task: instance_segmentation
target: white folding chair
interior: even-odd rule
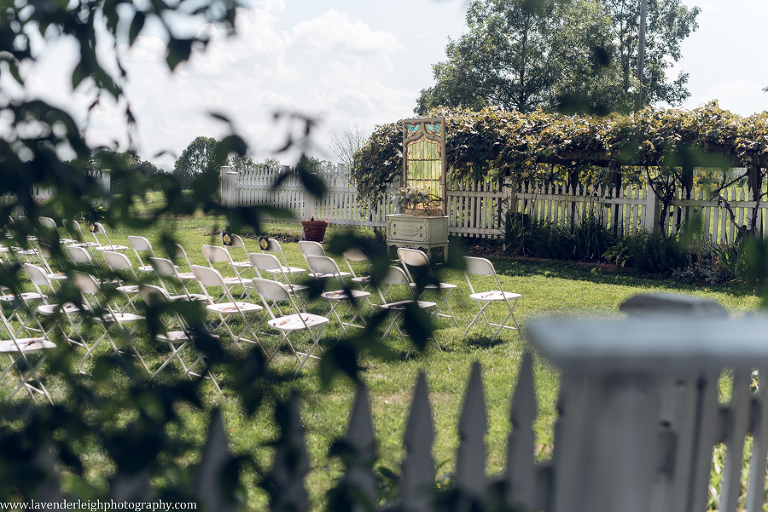
[[[414,290],[418,288],[417,281],[427,277],[428,281],[423,286],[422,293],[431,292],[439,293],[441,297],[441,301],[432,313],[433,315],[452,319],[454,324],[458,327],[458,323],[452,310],[449,303],[449,298],[453,290],[457,288],[457,285],[443,282],[439,282],[433,274],[428,256],[421,250],[401,247],[397,249],[397,254]],[[448,314],[440,312],[444,308],[447,310]]]
[[[6,287],[2,286],[0,289],[0,309],[5,309],[9,321],[17,321],[19,325],[14,331],[14,335],[18,336],[22,334],[41,330],[38,321],[32,316],[36,306],[48,298],[41,292],[22,292],[17,294],[13,293]],[[37,328],[29,325],[33,322],[37,323]]]
[[[83,245],[77,244],[65,246],[65,250],[69,258],[75,265],[92,268],[95,267],[91,254]]]
[[[83,357],[77,370],[82,372],[82,368],[86,361],[104,340],[108,340],[117,356],[122,353],[111,334],[110,330],[116,330],[122,341],[130,347],[148,373],[151,373],[146,363],[132,341],[132,337],[138,322],[146,320],[142,315],[115,311],[104,298],[101,288],[102,284],[92,275],[82,272],[72,272],[72,279],[74,284],[80,292],[83,305],[88,312],[93,315],[94,324],[101,328],[101,335],[91,346]]]
[[[364,328],[366,325],[357,325],[353,322],[357,319],[366,324],[361,312],[364,305],[370,296],[369,292],[361,290],[354,290],[345,285],[344,278],[335,260],[327,256],[320,256],[308,255],[306,259],[311,275],[320,276],[328,282],[334,282],[336,290],[324,291],[320,295],[330,306],[329,314],[333,314],[343,328],[340,338],[344,335],[349,327]],[[347,303],[352,318],[347,322],[343,322],[338,312],[338,306],[342,303]]]
[[[254,322],[253,316],[258,316],[263,307],[247,301],[235,301],[225,281],[217,269],[197,265],[193,265],[192,270],[197,278],[203,293],[209,297],[209,302],[206,306],[207,311],[217,317],[220,322],[213,332],[217,332],[223,327],[235,344],[241,347],[240,340],[259,346],[266,355],[253,326]],[[208,288],[221,288],[223,297],[217,303],[208,291]],[[242,323],[241,333],[237,336],[233,331],[230,322],[235,319],[239,319]]]
[[[163,315],[161,310],[159,315],[166,320],[162,323],[163,329],[155,335],[155,339],[166,344],[171,352],[156,371],[151,375],[150,381],[175,360],[179,363],[183,371],[181,378],[203,377],[210,380],[219,392],[222,392],[214,376],[208,369],[202,353],[196,349],[189,330],[183,318],[176,312]],[[141,293],[147,306],[160,308],[172,302],[172,298],[165,289],[154,285],[141,285]],[[196,358],[190,365],[182,358],[183,351],[188,345],[195,352]],[[205,369],[205,376],[194,372],[194,368],[201,364]]]
[[[251,268],[251,265],[248,258],[248,252],[245,246],[243,239],[238,235],[230,233],[221,232],[221,237],[224,249],[229,253],[233,263],[233,266],[242,271]],[[235,258],[230,251],[230,248],[237,248],[242,249],[243,253],[244,259],[235,261]]]
[[[306,263],[308,256],[327,256],[321,243],[313,241],[302,240],[298,242],[298,247]],[[321,275],[313,275],[310,269],[309,277],[313,277],[322,279],[325,277]],[[352,274],[348,272],[340,272],[344,278],[351,277]]]
[[[243,297],[249,296],[252,284],[249,278],[245,278],[241,277],[241,269],[236,266],[229,253],[225,248],[219,246],[207,245],[202,245],[202,251],[211,268],[215,268],[214,264],[218,263],[223,264],[233,271],[236,276],[228,276],[223,278],[225,283],[230,290],[236,287],[243,287]],[[250,268],[250,261],[248,264]]]
[[[203,294],[192,293],[188,288],[186,283],[190,280],[182,278],[176,266],[170,259],[150,257],[149,260],[157,276],[162,288],[169,292],[169,296],[172,301],[184,299],[189,300],[208,301],[208,296]],[[194,273],[191,273],[194,281]],[[182,288],[180,292],[178,287]]]
[[[197,279],[191,269],[192,263],[187,254],[184,248],[181,244],[175,244],[176,250],[174,254],[167,254],[168,258],[177,268],[177,277],[185,283],[196,282]],[[188,270],[183,270],[178,264],[182,259],[186,264]]]
[[[465,337],[476,321],[482,316],[489,329],[493,334],[491,341],[495,340],[504,328],[518,331],[522,335],[514,313],[518,299],[522,298],[520,294],[504,291],[501,285],[492,262],[483,258],[465,256],[466,267],[465,276],[470,289],[470,299],[474,300],[478,306],[479,310],[464,332]],[[507,317],[499,324],[491,323],[486,314],[486,309],[492,304],[504,304],[507,309]],[[469,276],[485,276],[492,277],[491,284],[495,284],[492,290],[477,293]],[[506,325],[510,319],[515,323],[514,327]]]
[[[151,244],[147,238],[142,236],[136,236],[132,235],[128,237],[128,242],[139,263],[138,270],[141,272],[152,272],[154,268],[150,265],[145,263],[141,257],[141,253],[149,253],[151,257],[156,257]]]
[[[36,246],[40,257],[40,264],[46,272],[50,280],[54,282],[67,280],[69,278],[62,272],[58,271],[54,271],[50,263],[52,256],[51,250],[47,245],[38,243]]]
[[[271,319],[266,322],[269,327],[280,332],[281,339],[276,349],[268,358],[268,363],[272,360],[283,345],[287,345],[290,350],[297,358],[299,362],[299,366],[296,372],[298,374],[310,358],[320,359],[312,353],[316,350],[323,351],[319,344],[323,331],[329,320],[325,317],[301,311],[292,297],[291,293],[285,284],[275,281],[258,278],[253,278],[253,285],[256,292],[260,297]],[[305,331],[309,334],[312,344],[307,352],[297,352],[288,336],[297,331]],[[293,313],[276,316],[270,304],[282,302],[288,303]]]
[[[71,220],[73,221],[63,221],[63,225],[68,233],[68,238],[74,241],[71,245],[79,246],[85,248],[91,253],[94,249],[94,248],[100,245],[98,242],[89,242],[86,238],[80,225],[77,221]]]
[[[122,307],[117,310],[123,312],[129,308],[137,312],[134,302],[139,294],[139,280],[128,257],[124,254],[112,251],[103,251],[103,256],[109,269],[117,275],[120,281],[118,285],[115,289],[126,297],[127,303]],[[126,284],[122,278],[121,274],[127,275],[128,280],[138,284]]]
[[[370,260],[364,251],[358,247],[353,247],[344,251],[342,255],[351,274],[351,282],[359,285],[361,289],[366,290],[370,283],[370,275],[358,275],[355,271],[352,262],[369,264]]]
[[[297,277],[299,277],[306,272],[306,269],[289,265],[279,242],[273,238],[261,238],[259,241],[259,246],[262,252],[262,253],[271,254],[276,256],[279,255],[282,265],[281,274],[284,274],[291,283],[295,283]]]
[[[55,293],[53,283],[50,279],[46,271],[41,267],[28,263],[23,266],[37,293],[41,298],[42,304],[37,306],[36,311],[45,318],[53,319],[53,324],[51,328],[47,330],[43,329],[45,333],[44,337],[50,337],[50,332],[57,327],[70,344],[82,346],[88,348],[80,332],[80,322],[75,322],[72,318],[80,315],[80,309],[75,305],[71,303],[67,303],[62,305],[48,302],[47,297],[43,291],[44,287],[52,293]],[[69,325],[69,329],[65,329],[59,318],[64,318]],[[77,339],[73,339],[76,335]]]
[[[94,247],[95,250],[101,252],[106,251],[121,252],[125,252],[129,249],[126,245],[113,244],[110,240],[106,230],[102,224],[98,222],[94,222],[92,231],[91,232],[94,239],[98,245]],[[103,235],[103,236],[107,243],[104,245],[97,235]]]
[[[285,283],[290,293],[299,299],[302,305],[306,305],[306,299],[301,293],[306,293],[309,288],[307,285],[299,284],[294,284],[286,274],[286,267],[282,265],[275,255],[267,253],[249,253],[249,261],[259,278],[265,278],[262,272],[267,273],[272,279]]]
[[[76,240],[69,238],[61,238],[56,221],[50,217],[40,216],[38,220],[41,226],[54,232],[55,232],[58,238],[61,245],[66,245],[76,243]]]
[[[394,327],[400,338],[405,339],[405,335],[400,328],[397,322],[409,307],[417,307],[422,310],[427,311],[431,311],[437,307],[437,302],[418,300],[414,289],[411,285],[410,279],[402,268],[395,266],[390,266],[387,273],[382,281],[381,286],[378,291],[382,303],[376,306],[390,313],[390,322],[383,335],[382,339],[386,337],[389,332]],[[408,298],[399,300],[392,300],[391,293],[393,288],[401,285],[404,287]],[[443,350],[433,335],[433,339],[439,350]],[[406,360],[413,349],[413,343],[406,354]]]
[[[24,387],[32,397],[36,393],[42,394],[53,404],[51,396],[41,379],[38,373],[46,358],[45,351],[56,347],[54,343],[43,337],[17,337],[9,321],[0,309],[0,326],[6,335],[0,335],[0,353],[7,355],[9,360],[8,364],[0,374],[0,379],[11,373],[15,374],[18,379],[18,384],[6,399],[6,402],[10,400]],[[40,357],[35,357],[36,353]]]

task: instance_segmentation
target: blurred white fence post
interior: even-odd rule
[[[690,300],[675,305],[671,296],[662,296],[656,305],[661,307],[653,314],[653,305],[642,299],[622,309],[631,313],[627,320],[540,320],[529,324],[526,336],[539,353],[562,371],[554,445],[552,503],[547,512],[593,511],[660,512],[705,512],[710,484],[720,512],[737,512],[740,503],[748,503],[747,512],[759,512],[764,498],[768,433],[764,411],[766,394],[751,391],[750,374],[758,368],[762,391],[768,371],[767,317],[729,320],[716,308]],[[717,463],[723,468],[720,481],[710,482],[710,467],[716,445],[725,444],[725,457]],[[745,473],[743,453],[748,435],[754,439],[750,476]],[[729,404],[718,403],[719,380],[727,379],[732,390]]]
[[[229,207],[237,206],[238,202],[237,191],[237,184],[238,174],[236,171],[232,171],[229,166],[220,166],[220,178],[221,188],[220,193],[222,206]]]

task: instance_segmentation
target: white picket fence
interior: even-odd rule
[[[448,182],[446,199],[449,218],[449,233],[454,236],[493,238],[504,237],[507,214],[518,214],[562,228],[567,228],[591,217],[619,234],[629,235],[658,228],[662,206],[650,186],[598,187],[593,186],[570,188],[553,183],[517,183],[507,177],[502,183],[497,179]],[[386,227],[386,215],[399,212],[393,194],[373,208],[371,204],[359,201],[355,186],[345,168],[341,166],[325,169],[321,176],[326,183],[327,193],[321,199],[308,195],[296,175],[289,177],[276,189],[271,188],[277,175],[260,170],[226,174],[227,168],[222,168],[222,199],[225,204],[250,205],[261,204],[288,209],[296,219],[319,218],[338,225],[368,229]],[[701,215],[704,236],[715,242],[733,242],[740,226],[750,224],[753,215],[757,215],[757,227],[761,232],[767,217],[768,204],[746,200],[746,190],[733,188],[722,198],[705,198],[702,190],[696,198],[684,199],[681,191],[671,203],[664,225],[667,234],[674,234],[694,215]],[[725,206],[727,202],[733,212],[733,220]]]
[[[736,240],[738,232],[738,226],[751,226],[754,215],[756,232],[764,233],[764,228],[768,213],[768,203],[755,201],[747,199],[747,190],[743,188],[734,188],[727,191],[720,197],[706,198],[703,189],[692,199],[683,199],[681,190],[672,202],[670,215],[666,218],[666,232],[675,233],[689,219],[694,215],[698,215],[702,223],[702,231],[705,237],[716,242],[731,243]],[[730,209],[726,208],[726,203]]]
[[[260,204],[287,209],[296,219],[308,219],[312,217],[327,220],[337,225],[368,229],[386,227],[386,215],[400,212],[393,194],[375,205],[360,201],[354,184],[343,166],[339,166],[337,170],[320,174],[326,185],[326,194],[321,198],[315,198],[307,193],[297,176],[291,176],[283,181],[277,189],[272,187],[278,175],[259,169],[235,173],[226,168],[221,169],[222,199],[224,204],[247,206]],[[458,183],[448,183],[447,202],[450,219],[449,230],[451,235],[490,237],[503,236],[507,197],[497,181],[481,182],[470,180]]]
[[[567,187],[553,183],[543,184],[528,183],[522,185],[515,196],[515,208],[513,212],[527,215],[532,221],[541,221],[558,228],[567,228],[591,216],[608,228],[614,229],[618,233],[629,235],[639,231],[653,229],[653,214],[655,197],[649,188],[617,187]]]

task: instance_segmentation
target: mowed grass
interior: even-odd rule
[[[453,471],[458,440],[458,422],[470,369],[475,360],[481,364],[488,415],[487,452],[487,472],[494,475],[504,468],[510,403],[523,353],[531,349],[518,333],[507,331],[492,343],[487,329],[479,322],[466,337],[463,330],[478,309],[468,297],[469,292],[463,273],[450,269],[441,274],[441,280],[459,285],[449,299],[460,327],[444,319],[437,321],[435,335],[443,351],[430,342],[426,350],[404,359],[410,344],[390,334],[384,342],[393,349],[393,358],[365,356],[361,362],[365,369],[363,377],[370,394],[373,423],[378,442],[378,469],[386,468],[399,474],[399,463],[404,455],[403,436],[409,412],[411,396],[419,371],[427,374],[435,431],[433,454],[440,475]],[[662,279],[642,278],[594,267],[496,257],[491,257],[505,290],[523,294],[515,314],[523,329],[533,318],[545,316],[616,316],[620,304],[634,294],[659,291],[688,294],[717,300],[735,316],[758,308],[759,297],[729,289],[688,286]],[[341,463],[327,456],[332,442],[345,433],[355,391],[353,384],[337,378],[328,389],[321,386],[316,363],[311,361],[294,381],[280,386],[280,395],[297,388],[302,394],[302,412],[311,466],[307,484],[314,510],[321,510],[325,495],[342,472]],[[254,417],[247,417],[231,390],[227,389],[227,375],[219,375],[224,394],[218,395],[210,384],[205,384],[207,407],[222,407],[232,452],[253,454],[264,467],[268,467],[271,451],[267,444],[277,436],[269,403]],[[143,235],[156,245],[162,233],[171,233],[184,246],[193,263],[206,264],[200,246],[211,243],[221,245],[216,231],[226,224],[222,218],[198,215],[192,217],[164,219],[149,231],[137,232],[124,228],[110,229],[111,242],[127,245],[128,235]],[[539,415],[536,425],[538,460],[544,460],[551,455],[559,378],[558,369],[536,356],[534,366]],[[265,510],[267,497],[256,485],[258,474],[243,474],[249,510]],[[203,439],[207,426],[204,414],[185,410],[189,439]],[[299,234],[297,223],[263,225],[264,234]],[[306,268],[295,242],[281,243],[290,264]],[[323,347],[332,346],[341,330],[333,321],[324,334]],[[284,352],[274,361],[278,367],[295,368],[296,360]],[[250,252],[260,252],[255,238],[244,239]],[[268,350],[277,340],[265,334],[263,341]],[[324,303],[317,301],[310,306],[314,312],[323,312]],[[109,475],[98,474],[93,480],[102,481]],[[307,348],[306,341],[300,341],[297,348]],[[340,229],[330,227],[327,237]],[[173,372],[166,372],[165,378],[173,379]],[[500,309],[494,320],[503,318]],[[245,257],[235,252],[235,260]],[[139,347],[151,353],[151,347]]]

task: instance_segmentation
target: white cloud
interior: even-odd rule
[[[340,56],[354,55],[364,58],[386,58],[389,53],[403,49],[397,38],[390,32],[372,30],[369,26],[361,21],[351,21],[348,15],[335,10],[330,10],[316,18],[298,23],[292,30],[291,48],[300,51],[309,51],[322,54],[330,52]]]
[[[718,100],[720,107],[724,109],[745,117],[759,111],[768,110],[768,93],[762,91],[763,85],[750,80],[733,80],[723,83],[713,84],[692,96],[686,103],[686,107],[694,108],[713,100]]]

